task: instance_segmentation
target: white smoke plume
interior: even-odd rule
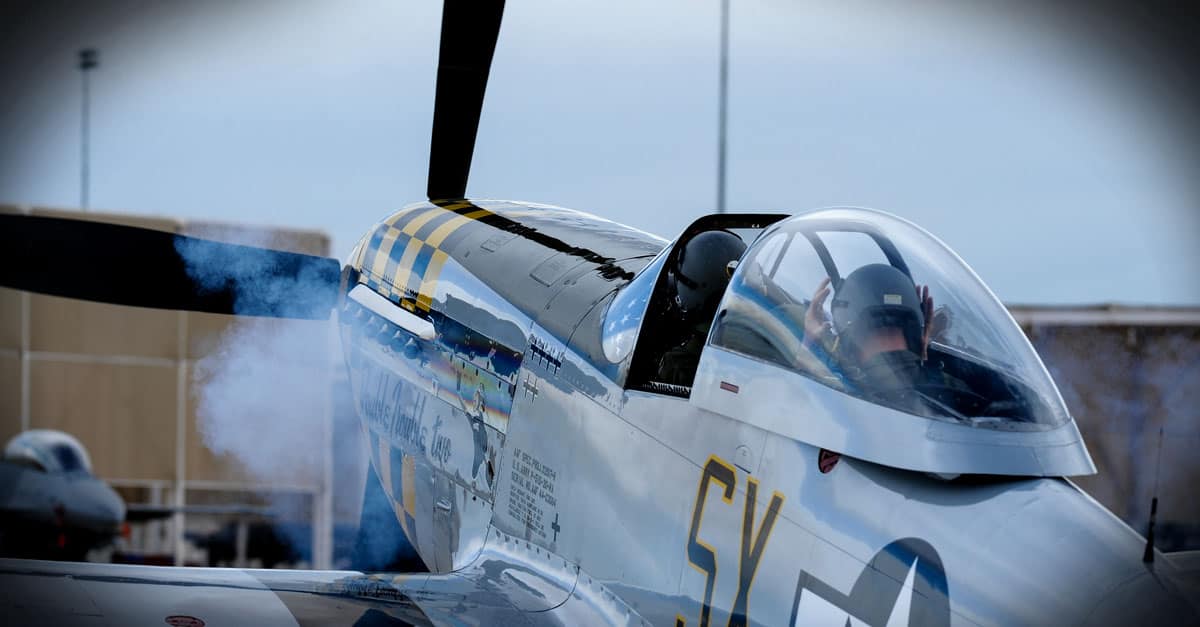
[[[197,393],[197,426],[206,446],[214,453],[235,458],[255,480],[274,484],[316,484],[322,473],[322,456],[328,453],[328,419],[332,410],[331,391],[336,344],[331,323],[258,319],[239,320],[225,332],[216,348],[196,363],[193,378]]]
[[[223,463],[233,462],[237,478],[263,487],[262,493],[278,519],[302,523],[312,519],[312,510],[293,497],[296,489],[317,490],[326,480],[326,463],[333,465],[328,488],[342,500],[354,503],[341,511],[356,507],[363,490],[365,455],[357,425],[335,422],[335,415],[353,415],[352,409],[336,406],[346,399],[334,393],[334,384],[341,371],[342,356],[335,319],[317,321],[244,317],[220,320],[225,330],[200,349],[202,356],[195,363],[191,379],[197,431],[205,447]],[[272,256],[253,251],[233,263],[210,256],[204,246],[176,246],[192,275],[202,283],[212,277],[235,277],[236,303],[253,302],[256,294],[288,292],[302,302],[306,290],[328,289],[320,276],[276,278],[268,271]],[[284,235],[231,227],[191,227],[188,235],[252,246],[312,253]],[[313,536],[303,525],[295,539],[306,546]],[[316,497],[308,502],[312,508],[320,506]]]

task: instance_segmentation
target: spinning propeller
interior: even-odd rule
[[[122,305],[277,318],[326,319],[336,304],[341,265],[336,259],[227,243],[136,227],[74,219],[3,213],[0,217],[0,286],[53,295]],[[427,193],[432,201],[464,198],[485,90],[503,12],[504,1],[448,0],[444,2]]]

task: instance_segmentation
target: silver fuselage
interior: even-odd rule
[[[629,610],[654,624],[813,624],[937,624],[1120,623],[1171,607],[1170,594],[1140,560],[1145,540],[1069,482],[1061,478],[945,477],[894,469],[845,457],[821,470],[821,450],[728,416],[699,409],[690,400],[621,389],[534,322],[525,322],[529,351],[516,373],[490,371],[488,358],[433,340],[406,355],[388,333],[364,333],[347,323],[343,338],[374,466],[410,540],[433,572],[508,571],[517,589],[527,591],[524,610],[568,613],[572,603],[600,604],[614,618]],[[791,408],[795,420],[804,420],[805,406]]]

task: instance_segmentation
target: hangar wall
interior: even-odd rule
[[[331,450],[329,445],[290,452],[297,457],[290,486],[265,485],[235,459],[209,451],[197,421],[199,385],[194,374],[195,364],[220,346],[221,338],[245,322],[230,316],[138,308],[73,300],[0,288],[0,443],[29,427],[57,429],[73,434],[88,448],[96,474],[118,487],[138,488],[161,504],[185,505],[203,499],[196,489],[250,494],[258,490],[291,490],[311,498],[314,566],[328,561],[331,528],[330,479],[312,457]],[[257,244],[327,257],[330,239],[324,232],[247,226],[118,214],[0,206],[0,212],[22,212],[123,224],[238,243]],[[302,361],[322,379],[330,381],[335,357],[327,344],[314,342]],[[312,419],[329,421],[332,414],[330,386],[325,388],[311,409]],[[312,331],[318,337],[327,328],[324,322],[280,320],[265,323]],[[176,561],[182,561],[182,520],[178,521],[174,534]]]
[[[1080,307],[1015,305],[1008,308],[1031,339],[1078,424],[1098,472],[1092,476],[1075,478],[1074,482],[1142,534],[1147,532],[1152,497],[1159,496],[1155,545],[1165,551],[1200,549],[1200,457],[1196,452],[1200,445],[1200,307],[1169,307],[1105,305]]]

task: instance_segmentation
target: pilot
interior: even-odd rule
[[[887,264],[870,264],[859,268],[846,277],[831,303],[832,323],[826,317],[823,306],[831,291],[830,280],[826,277],[818,286],[805,314],[805,344],[815,353],[823,353],[839,365],[841,373],[867,397],[901,400],[907,391],[926,385],[956,388],[965,387],[960,381],[927,364],[929,343],[934,324],[933,301],[926,286],[918,288],[905,273]]]
[[[726,230],[713,230],[696,234],[683,246],[667,273],[667,287],[671,295],[672,323],[677,319],[678,324],[668,324],[665,329],[669,336],[663,345],[668,347],[660,359],[658,365],[657,381],[685,386],[692,385],[700,354],[718,306],[737,262],[745,251],[746,245],[738,235]]]

